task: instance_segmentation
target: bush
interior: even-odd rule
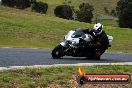
[[[117,15],[116,10],[112,9],[110,15],[115,16],[116,18]]]
[[[5,6],[12,7],[16,6],[15,5],[15,0],[1,0],[1,4]]]
[[[104,7],[104,10],[106,14],[109,14],[109,11],[107,7]]]
[[[46,13],[48,9],[48,4],[46,3],[40,2],[36,2],[36,1],[32,3],[32,11],[39,12],[37,13],[42,13],[46,14]]]
[[[24,9],[30,7],[31,3],[30,0],[15,0],[16,2],[16,8],[20,9]]]
[[[80,21],[81,22],[91,23],[93,16],[92,10],[93,11],[94,10],[93,6],[88,3],[82,3],[81,5],[80,3],[79,10],[75,12],[76,16],[76,20]]]
[[[67,5],[60,5],[56,7],[54,11],[54,14],[58,17],[66,19],[73,19],[73,12],[71,6]]]
[[[118,18],[119,18],[118,22],[120,27],[127,28],[132,28],[132,0],[121,0],[119,1],[118,1],[116,9],[117,9]]]
[[[24,9],[28,7],[30,7],[31,2],[29,1],[31,0],[2,0],[2,5],[8,6],[11,7],[15,7],[19,9]]]

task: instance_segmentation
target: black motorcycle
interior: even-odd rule
[[[94,49],[89,46],[93,38],[92,37],[90,34],[85,34],[82,30],[78,30],[72,31],[73,30],[69,31],[67,35],[64,36],[64,40],[66,41],[60,43],[60,44],[53,49],[51,54],[53,58],[60,58],[64,56],[80,57],[85,57],[89,59],[94,59],[92,58],[96,59],[100,59],[100,57],[98,58],[94,58],[95,53],[95,49]],[[112,42],[113,38],[112,36],[107,35],[107,36],[109,40],[109,42]]]

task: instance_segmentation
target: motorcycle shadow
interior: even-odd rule
[[[79,57],[70,57],[66,56],[61,58],[57,58],[55,59],[62,60],[68,60],[75,61],[73,60],[80,61],[80,60],[87,61],[105,61],[107,59],[101,58],[100,60],[96,60],[92,58]]]

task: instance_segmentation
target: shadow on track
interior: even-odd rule
[[[99,60],[92,59],[88,59],[84,57],[64,57],[62,58],[50,58],[52,59],[61,60],[65,60],[78,61],[82,60],[83,61],[105,61],[107,59],[102,58]]]

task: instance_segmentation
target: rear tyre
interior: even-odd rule
[[[88,54],[87,53],[86,59],[91,60],[93,60],[94,56],[94,54],[92,53]]]
[[[55,59],[60,58],[64,56],[64,47],[61,45],[56,46],[54,49],[53,49],[51,54],[53,58],[57,58]]]
[[[94,57],[94,60],[100,60],[100,57]]]
[[[87,60],[92,60],[93,58],[93,56],[89,56],[91,55],[87,56],[86,57]]]
[[[91,60],[100,60],[100,57],[96,57],[92,55],[90,55],[86,57],[86,59]]]

